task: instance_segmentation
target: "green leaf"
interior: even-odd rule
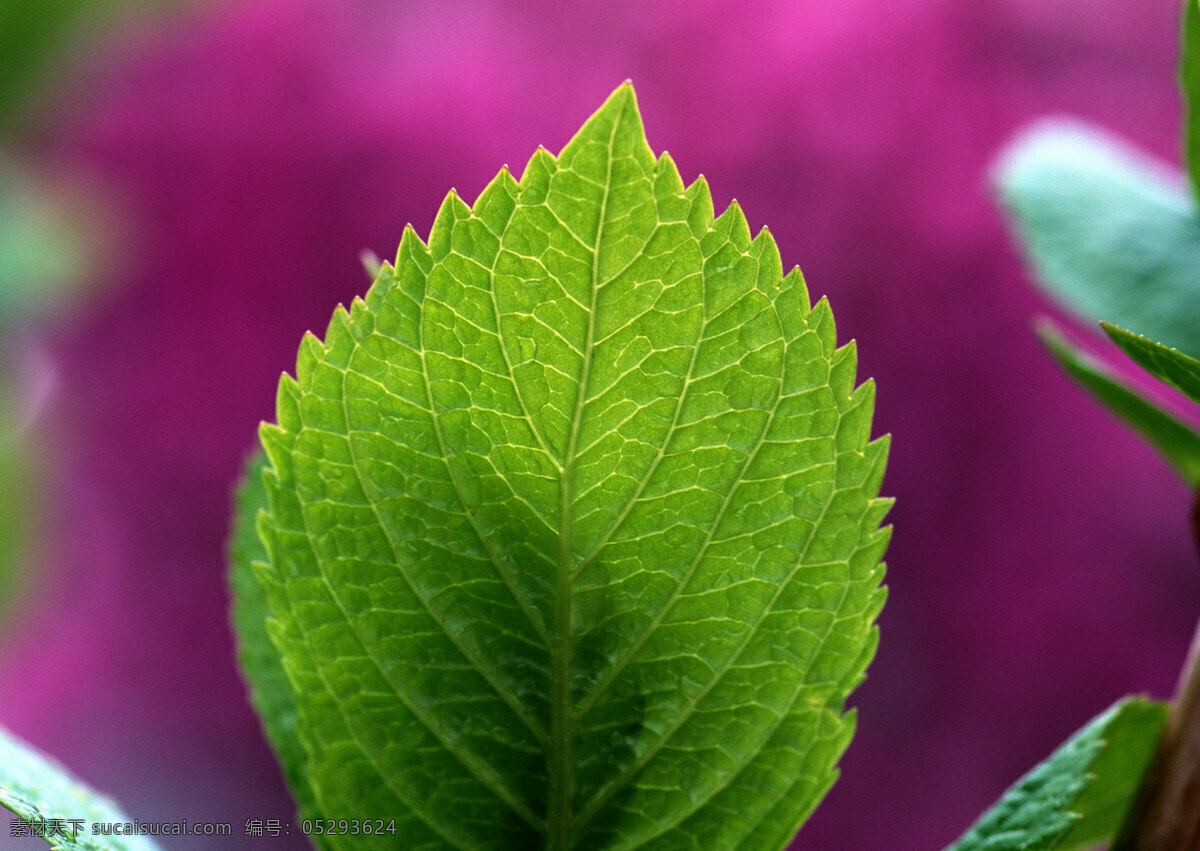
[[[1081,123],[1059,121],[1041,121],[1015,141],[1003,155],[995,172],[997,187],[1031,267],[1047,293],[1088,322],[1112,321],[1194,355],[1200,355],[1200,238],[1200,226],[1195,201],[1180,174],[1100,130]]]
[[[1200,6],[1196,0],[1186,0],[1183,21],[1182,50],[1180,69],[1180,80],[1185,102],[1185,152],[1194,192],[1200,198]]]
[[[1118,702],[1086,725],[1043,762],[1026,774],[957,841],[949,851],[1044,851],[1089,847],[1114,837],[1141,784],[1141,780],[1153,756],[1166,715],[1167,705],[1138,698],[1129,698]]]
[[[95,252],[92,237],[77,210],[72,212],[70,205],[57,198],[17,163],[0,157],[0,328],[51,308],[93,277],[89,260]]]
[[[854,726],[844,704],[875,651],[889,500],[878,499],[888,441],[868,441],[875,391],[870,381],[856,389],[854,344],[837,348],[832,313],[824,299],[812,307],[798,269],[784,276],[775,242],[765,231],[753,240],[736,204],[715,220],[704,179],[685,188],[672,161],[649,150],[631,86],[624,84],[556,157],[539,148],[518,183],[504,168],[470,208],[451,192],[436,218],[427,247],[410,228],[364,299],[335,311],[324,342],[308,335],[300,348],[296,379],[282,378],[275,425],[263,425],[269,509],[258,526],[270,558],[262,573],[271,634],[295,693],[300,736],[315,804],[327,817],[392,819],[410,848],[781,848],[828,789]]]
[[[29,551],[38,503],[29,469],[31,452],[27,442],[17,434],[3,389],[3,376],[0,376],[0,492],[6,495],[0,501],[0,626],[7,624],[9,618],[16,610],[15,604],[24,585],[23,564]]]
[[[1050,324],[1039,327],[1039,335],[1062,367],[1080,386],[1087,390],[1107,408],[1145,437],[1155,446],[1190,486],[1200,485],[1200,434],[1117,379],[1099,363],[1071,345]]]
[[[116,804],[92,791],[55,762],[0,728],[0,805],[39,832],[25,835],[42,835],[52,848],[73,851],[150,851],[159,847],[146,836],[105,835],[113,824],[132,825],[134,821],[120,811]],[[15,826],[6,829],[6,835],[14,835]],[[105,832],[93,835],[93,825]],[[80,820],[73,825],[67,820]]]
[[[96,0],[46,0],[32,4],[24,0],[0,0],[0,54],[7,58],[0,65],[0,131],[7,131],[10,125],[26,111],[31,92],[48,69],[49,59],[63,46],[81,15],[100,5]]]
[[[1127,355],[1151,374],[1183,393],[1196,402],[1200,402],[1200,361],[1178,350],[1107,322],[1101,322],[1102,327],[1109,336]]]
[[[297,800],[301,818],[314,818],[312,793],[307,781],[306,756],[296,732],[296,711],[295,700],[280,657],[269,637],[267,625],[268,611],[262,583],[268,580],[255,574],[264,572],[267,555],[256,529],[259,514],[267,507],[267,497],[262,475],[267,460],[260,449],[247,460],[235,501],[234,525],[229,547],[233,626],[240,665],[245,672],[251,701],[263,723],[266,736],[278,755],[287,780]]]
[[[87,52],[87,39],[115,23],[139,15],[144,18],[147,9],[168,9],[179,4],[171,0],[0,0],[0,55],[5,58],[0,64],[0,137],[27,125],[39,98],[52,97],[56,86],[60,91],[70,83],[64,79],[63,69],[71,67],[73,60]]]

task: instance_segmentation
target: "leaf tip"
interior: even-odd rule
[[[427,246],[416,232],[414,227],[409,223],[404,226],[395,259],[392,264],[392,268],[399,268],[404,261],[404,254],[408,254],[414,256],[426,253]]]
[[[1101,320],[1099,324],[1102,329],[1109,337],[1115,341],[1120,336],[1130,335],[1132,333],[1125,329],[1110,322]]]
[[[727,228],[730,241],[738,250],[745,251],[749,248],[751,240],[749,226],[741,206],[735,197],[722,214],[713,223],[713,228]]]
[[[300,347],[301,357],[298,361],[297,368],[297,380],[303,380],[302,372],[311,363],[304,356],[313,360],[321,359],[325,351],[325,343],[313,332],[307,329],[302,338]]]
[[[631,80],[627,78],[616,87],[607,100],[605,105],[611,103],[625,105],[632,103],[636,106],[636,93]]]

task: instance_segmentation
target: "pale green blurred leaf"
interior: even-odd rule
[[[1109,840],[1116,834],[1129,809],[1156,748],[1166,715],[1167,705],[1139,698],[1123,699],[1087,724],[1049,757],[1024,776],[953,845],[949,851],[1055,851],[1088,847]]]
[[[715,220],[704,180],[685,188],[672,161],[648,149],[632,89],[625,84],[556,157],[539,149],[517,183],[505,168],[470,208],[451,192],[425,246],[410,228],[362,302],[336,311],[323,341],[309,335],[301,346],[295,381],[285,376],[279,387],[276,425],[263,426],[268,508],[258,526],[270,558],[260,572],[270,617],[267,626],[295,695],[298,734],[316,807],[327,817],[395,819],[408,848],[782,848],[832,783],[854,725],[843,704],[875,652],[888,502],[878,498],[888,442],[870,439],[874,386],[856,386],[854,345],[837,348],[832,313],[823,300],[813,307],[798,269],[784,276],[775,242],[765,231],[753,240],[736,204]],[[368,847],[371,839],[333,837],[333,847]]]
[[[135,835],[123,836],[93,835],[92,825],[132,824],[133,820],[123,813],[113,802],[91,790],[60,765],[0,728],[0,806],[49,834],[44,837],[52,848],[67,851],[152,851],[158,847],[149,837]],[[76,819],[84,821],[79,832],[47,829],[46,821]],[[5,836],[11,834],[11,828],[5,824]]]
[[[0,159],[0,328],[28,318],[59,303],[63,297],[94,277],[88,267],[90,234],[66,200],[53,194],[33,176],[13,162]]]
[[[1027,130],[1003,155],[995,172],[999,192],[1037,279],[1050,295],[1084,319],[1111,321],[1191,354],[1200,354],[1200,228],[1195,201],[1182,175],[1098,129],[1078,122],[1044,121]]]

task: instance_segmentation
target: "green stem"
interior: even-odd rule
[[[1200,851],[1200,625],[1198,623],[1153,763],[1148,771],[1137,800],[1129,815],[1118,839],[1112,846],[1113,851]],[[1192,509],[1192,529],[1196,542],[1200,546],[1200,493]]]

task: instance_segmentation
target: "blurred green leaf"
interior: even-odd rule
[[[1200,402],[1200,361],[1178,350],[1108,322],[1102,322],[1101,326],[1113,341],[1131,358],[1151,374],[1183,393],[1196,402]]]
[[[1147,157],[1103,131],[1079,122],[1041,121],[1019,137],[1002,156],[995,173],[998,190],[1037,278],[1049,294],[1087,321],[1110,320],[1191,354],[1200,354],[1200,228],[1195,201],[1180,173]]]
[[[52,848],[67,851],[152,851],[159,846],[146,836],[123,836],[92,835],[92,826],[117,823],[132,824],[132,820],[111,801],[90,789],[59,764],[0,728],[0,806],[50,835],[44,837]],[[48,821],[81,819],[81,829],[77,832],[69,830],[59,833]],[[13,828],[6,827],[5,835],[11,835]]]
[[[1142,778],[1154,754],[1166,715],[1167,705],[1139,698],[1125,698],[1091,721],[1050,756],[1024,776],[955,843],[949,851],[1066,851],[1105,842],[1116,834],[1140,787]]]
[[[69,205],[13,162],[0,159],[0,329],[56,305],[62,297],[91,280],[89,233],[77,214],[73,214]]]
[[[1186,0],[1183,18],[1182,51],[1180,67],[1180,81],[1185,103],[1185,152],[1192,184],[1196,197],[1200,197],[1200,2],[1196,0]]]
[[[92,7],[100,5],[104,0],[0,0],[0,81],[0,132],[6,130],[20,107],[24,106],[31,90],[45,71],[50,58],[78,20]]]
[[[1194,486],[1200,483],[1200,434],[1119,380],[1098,362],[1073,346],[1048,323],[1039,328],[1039,334],[1058,362],[1071,377],[1106,407],[1149,440],[1165,457],[1188,484]]]
[[[15,433],[6,399],[0,397],[0,625],[5,623],[22,582],[22,569],[30,543],[30,535],[33,524],[33,504],[28,466],[28,449]]]
[[[25,123],[39,98],[52,94],[54,88],[65,83],[64,67],[71,66],[70,60],[86,47],[86,40],[130,11],[142,7],[169,7],[180,4],[180,0],[0,0],[0,139]]]

